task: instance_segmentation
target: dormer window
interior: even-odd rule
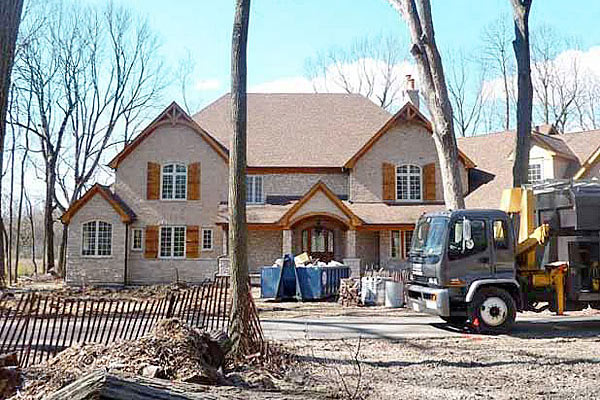
[[[163,165],[162,170],[161,198],[164,200],[184,200],[187,196],[187,168],[185,164],[173,163]]]
[[[530,163],[528,170],[528,179],[529,183],[538,183],[542,181],[543,179],[543,173],[542,164],[540,163]]]
[[[396,192],[397,200],[404,201],[417,201],[422,199],[422,175],[420,166],[410,165],[401,165],[396,167]]]

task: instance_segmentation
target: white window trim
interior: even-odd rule
[[[185,162],[177,161],[169,161],[161,164],[160,169],[160,200],[163,201],[174,202],[178,202],[187,201],[188,189],[188,166]],[[183,165],[185,168],[185,193],[184,198],[180,199],[174,198],[175,194],[175,179],[176,173],[172,173],[173,178],[173,198],[169,198],[167,199],[163,198],[163,175],[164,175],[163,171],[164,167],[169,165],[173,165],[175,172],[176,165]]]
[[[112,249],[113,251],[113,245],[114,233],[113,224],[104,220],[96,219],[93,219],[82,222],[81,227],[81,240],[80,253],[81,257],[86,258],[96,258],[100,259],[105,258],[112,258],[113,256]],[[98,225],[99,222],[103,222],[108,224],[111,226],[110,251],[110,255],[98,255],[98,236],[99,232]],[[91,255],[87,255],[83,254],[84,236],[84,231],[83,226],[90,222],[96,222],[95,252],[96,254]]]
[[[214,230],[211,228],[202,228],[201,231],[201,238],[202,242],[201,247],[201,251],[213,251],[214,247]],[[206,231],[210,231],[211,233],[211,245],[209,248],[205,248],[204,245],[204,232]]]
[[[185,259],[187,251],[187,227],[184,225],[164,225],[159,227],[159,231],[158,256],[159,259]],[[174,234],[174,228],[184,228],[183,255],[181,256],[173,256],[175,235]],[[171,255],[167,256],[161,256],[162,240],[162,228],[171,228]]]
[[[530,160],[530,162],[528,166],[528,181],[529,179],[529,168],[535,165],[539,166],[540,170],[540,180],[535,182],[528,182],[531,183],[542,182],[545,180],[544,171],[544,160],[542,159],[533,159],[535,160]]]
[[[395,167],[395,192],[396,202],[407,203],[418,203],[423,202],[423,189],[424,184],[423,175],[423,169],[421,166],[414,164],[397,164]],[[409,167],[413,166],[419,168],[420,190],[419,199],[398,199],[398,168],[403,166],[407,166]],[[416,175],[411,173],[407,174],[402,174],[407,176]],[[410,186],[410,181],[409,184]]]
[[[144,245],[144,229],[142,228],[132,228],[131,235],[131,249],[132,251],[139,252],[143,251]],[[141,239],[140,247],[138,248],[134,247],[135,245],[135,231],[140,231]]]
[[[250,201],[250,199],[246,199],[246,204],[251,205],[261,205],[265,203],[264,185],[264,175],[247,175],[246,178],[260,178],[261,198],[259,201]]]

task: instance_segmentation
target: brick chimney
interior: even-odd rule
[[[406,74],[405,87],[402,92],[403,96],[403,101],[412,103],[418,110],[419,106],[419,90],[415,88],[415,81],[410,74]]]

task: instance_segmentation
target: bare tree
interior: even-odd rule
[[[528,182],[528,177],[529,157],[531,138],[531,129],[533,94],[533,89],[531,77],[530,61],[529,24],[529,16],[532,0],[511,0],[515,32],[515,39],[513,43],[514,50],[517,63],[518,79],[517,120],[517,127],[515,157],[513,168],[513,187],[519,187]]]
[[[514,67],[513,60],[510,54],[511,40],[510,28],[506,21],[506,16],[502,15],[486,28],[483,33],[483,52],[484,57],[491,69],[499,75],[502,84],[503,110],[503,128],[506,130],[510,129],[511,123],[511,106],[512,82],[514,74]]]
[[[11,85],[11,74],[14,60],[15,48],[21,17],[23,6],[23,0],[3,0],[0,4],[0,169],[3,165],[4,143],[6,135],[6,120],[9,94]],[[3,242],[0,246],[0,284],[5,284],[5,247]],[[0,203],[0,230],[4,231],[4,223],[1,214],[2,208]],[[0,193],[2,193],[1,178],[0,180]]]
[[[465,207],[460,171],[459,155],[454,130],[454,120],[452,108],[446,85],[441,57],[436,45],[430,4],[429,0],[388,0],[401,14],[407,23],[412,41],[411,52],[416,62],[419,72],[420,80],[432,119],[433,125],[433,136],[437,151],[443,184],[446,207],[453,209],[461,209]]]
[[[66,7],[59,3],[52,3],[48,6],[52,13],[42,7],[36,11],[47,16],[41,29],[37,28],[20,60],[21,79],[24,93],[33,95],[35,107],[28,113],[34,124],[21,127],[34,133],[39,140],[46,178],[45,213],[45,246],[47,269],[53,272],[55,259],[54,223],[57,210],[63,212],[82,195],[91,179],[99,173],[107,149],[127,141],[127,133],[124,140],[116,140],[115,131],[123,128],[128,133],[131,125],[137,122],[159,94],[163,87],[160,73],[161,63],[156,61],[157,43],[155,36],[144,21],[137,21],[126,9],[114,7],[111,2],[103,8],[72,6]],[[57,274],[64,275],[67,227],[63,225]]]
[[[448,89],[451,99],[456,130],[457,134],[464,137],[472,135],[477,131],[479,126],[482,121],[482,115],[487,99],[487,94],[484,90],[484,85],[486,81],[486,76],[485,72],[487,68],[478,60],[469,59],[463,52],[459,52],[450,62],[450,72],[448,80]]]
[[[403,78],[407,71],[402,71],[402,63],[406,62],[407,56],[400,51],[404,47],[397,37],[384,37],[366,38],[358,40],[348,49],[335,48],[331,49],[325,54],[319,54],[306,62],[306,75],[312,81],[314,92],[333,92],[342,91],[348,93],[359,93],[369,98],[377,104],[386,109],[398,106],[397,102],[400,98],[403,84]]]
[[[575,117],[576,107],[576,100],[581,96],[583,87],[580,82],[579,65],[577,57],[573,58],[567,62],[560,62],[565,60],[559,60],[560,53],[574,47],[570,42],[556,34],[556,29],[544,25],[532,32],[531,48],[533,89],[536,101],[534,108],[542,121],[547,124],[552,124],[560,131],[564,131],[571,117]]]
[[[184,109],[190,116],[198,106],[197,102],[192,102],[189,96],[189,88],[196,69],[196,64],[190,51],[186,49],[186,55],[179,61],[176,74],[176,82],[179,88]]]
[[[597,106],[600,104],[600,77],[594,71],[586,70],[582,75],[579,94],[574,100],[574,112],[576,116],[579,128],[583,130],[590,130],[600,128],[600,107]]]
[[[233,131],[229,161],[229,255],[231,264],[233,300],[230,325],[230,333],[233,344],[232,350],[234,354],[241,356],[248,354],[251,346],[250,329],[250,307],[249,278],[247,253],[246,194],[246,162],[247,140],[246,136],[247,108],[247,93],[246,89],[247,81],[247,46],[250,4],[250,0],[237,0],[233,25],[231,69],[231,111]]]

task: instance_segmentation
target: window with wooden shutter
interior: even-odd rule
[[[160,164],[151,162],[147,162],[147,200],[158,200],[160,195]]]
[[[199,226],[187,226],[186,233],[186,258],[199,258],[200,254],[199,247]]]
[[[424,190],[424,200],[436,200],[436,176],[435,163],[431,163],[423,166]]]
[[[188,166],[188,185],[187,200],[200,200],[200,188],[201,178],[200,162],[196,163],[193,163]]]
[[[158,254],[158,248],[159,240],[158,236],[159,226],[147,226],[146,228],[144,258],[157,258]]]
[[[383,200],[395,200],[395,178],[396,174],[394,165],[390,163],[383,163],[382,168],[382,175],[383,181],[382,196]]]

